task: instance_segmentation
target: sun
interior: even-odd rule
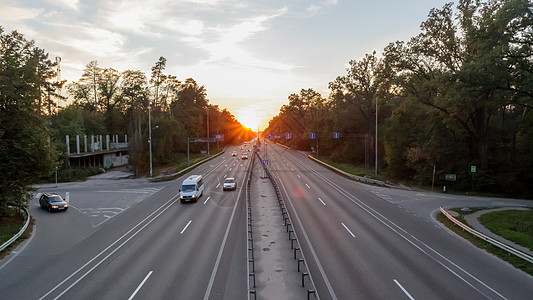
[[[237,119],[241,124],[247,128],[254,130],[258,129],[258,120],[257,115],[255,109],[254,109],[250,107],[246,107],[237,111],[236,117]]]

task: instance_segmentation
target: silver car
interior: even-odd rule
[[[223,189],[224,191],[229,190],[235,190],[236,188],[236,182],[234,178],[226,178],[223,184]]]

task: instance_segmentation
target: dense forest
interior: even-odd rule
[[[380,55],[375,52],[367,54],[359,61],[351,60],[346,74],[329,81],[330,94],[326,99],[312,89],[302,89],[299,94],[288,95],[288,102],[270,122],[265,132],[278,142],[300,150],[318,150],[318,155],[340,163],[347,163],[366,167],[368,174],[378,173],[397,180],[430,186],[435,175],[437,185],[452,185],[455,190],[489,192],[518,197],[533,197],[533,70],[533,3],[527,0],[485,1],[460,0],[455,7],[450,3],[439,9],[433,9],[420,27],[420,33],[409,40],[390,43]]]
[[[120,72],[111,68],[101,68],[96,61],[88,63],[78,81],[67,84],[59,75],[58,61],[49,60],[47,53],[16,31],[7,34],[0,28],[0,218],[7,213],[9,206],[21,207],[26,205],[32,194],[31,184],[52,177],[57,168],[60,172],[72,169],[65,154],[65,135],[128,135],[128,152],[130,164],[136,175],[146,175],[149,168],[149,146],[148,142],[149,110],[151,115],[153,166],[170,164],[186,156],[188,138],[205,138],[208,134],[207,129],[209,124],[209,137],[223,136],[223,140],[216,143],[220,147],[254,138],[251,130],[243,127],[229,111],[209,103],[206,89],[191,78],[180,81],[176,76],[165,73],[166,59],[161,56],[151,69],[150,79],[140,70],[128,70]],[[205,143],[190,143],[191,152],[197,153],[206,148]]]

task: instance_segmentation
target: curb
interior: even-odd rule
[[[379,185],[381,186],[385,186],[385,185],[384,181],[368,178],[355,175],[346,172],[332,166],[308,154],[308,158],[334,171],[347,177],[361,182]]]

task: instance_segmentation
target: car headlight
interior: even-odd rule
[[[179,198],[181,199],[185,199],[184,198],[181,194]]]
[[[191,199],[192,198],[196,198],[196,195],[192,195]]]

